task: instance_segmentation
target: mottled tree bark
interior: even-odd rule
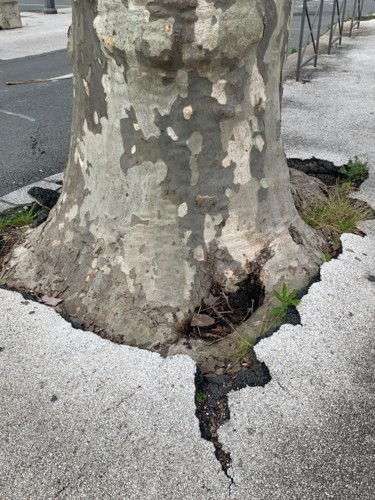
[[[189,315],[213,289],[233,294],[252,272],[256,274],[267,292],[284,281],[292,288],[304,285],[316,271],[321,259],[317,238],[298,216],[290,193],[289,176],[280,136],[281,70],[286,50],[291,0],[93,0],[73,2],[74,107],[70,158],[61,199],[46,223],[30,234],[26,244],[15,251],[10,267],[5,275],[7,283],[61,296],[66,313],[106,331],[107,335],[134,345],[156,348],[173,342],[179,329]]]

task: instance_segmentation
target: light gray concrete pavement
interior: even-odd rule
[[[34,200],[26,193],[30,188],[35,186],[47,189],[51,189],[55,191],[61,188],[61,184],[59,184],[55,181],[62,181],[63,177],[63,173],[60,173],[47,177],[41,181],[34,183],[14,191],[0,198],[0,213],[4,211],[33,203]]]
[[[1,500],[46,499],[182,499],[206,498],[213,500],[226,498],[229,483],[214,456],[212,444],[201,439],[194,404],[194,380],[195,366],[190,358],[181,356],[164,359],[153,353],[114,344],[90,333],[75,330],[52,310],[34,302],[25,301],[21,296],[0,290],[1,328],[0,339],[0,433],[2,440],[0,451],[0,496]]]
[[[257,356],[270,368],[272,380],[264,389],[248,388],[229,395],[231,419],[220,431],[220,439],[232,456],[234,485],[223,474],[213,454],[213,446],[200,438],[194,403],[194,362],[182,355],[163,360],[156,354],[110,343],[90,333],[75,330],[51,309],[24,299],[17,293],[0,290],[0,463],[0,498],[5,500],[34,499],[85,499],[322,500],[372,500],[375,464],[374,407],[375,291],[375,222],[365,224],[366,236],[344,235],[344,254],[322,267],[322,281],[314,285],[299,307],[303,324],[295,327],[286,325],[276,334],[256,347]],[[368,22],[335,56],[323,57],[309,84],[285,83],[283,130],[288,156],[325,158],[341,163],[356,155],[369,161],[371,172],[359,195],[375,205],[375,144],[373,139],[375,102],[375,22]]]
[[[220,439],[232,455],[235,483],[232,498],[241,499],[320,500],[324,499],[347,500],[370,500],[374,499],[375,441],[374,429],[375,425],[374,365],[375,353],[375,283],[367,279],[374,273],[375,252],[374,223],[368,225],[368,236],[364,238],[347,234],[343,239],[344,253],[336,260],[322,267],[322,282],[314,285],[299,307],[303,326],[285,325],[271,338],[260,343],[256,348],[257,355],[270,369],[272,380],[265,388],[245,389],[229,396],[231,420],[220,432]]]
[[[67,42],[67,32],[71,22],[71,7],[64,9],[59,9],[57,14],[50,15],[34,12],[21,12],[21,16],[22,28],[10,30],[0,30],[0,60],[7,60],[12,59],[50,52],[66,48]]]

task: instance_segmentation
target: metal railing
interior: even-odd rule
[[[301,69],[312,61],[316,68],[318,60],[320,38],[322,31],[322,23],[323,13],[328,14],[324,9],[325,5],[325,0],[319,0],[314,3],[314,14],[309,6],[310,0],[303,0],[297,64],[296,79],[299,82],[301,74]],[[344,26],[345,25],[348,0],[334,0],[330,17],[331,22],[328,28],[329,33],[328,54],[331,54],[333,45],[337,42],[341,46]],[[351,36],[354,26],[358,28],[362,17],[362,12],[364,0],[354,0],[349,36]],[[310,50],[306,54],[307,46]]]
[[[345,15],[347,0],[342,0],[342,3],[340,4],[339,0],[334,0],[333,6],[331,23],[329,39],[328,50],[328,54],[331,55],[332,45],[338,41],[338,44],[341,45],[342,41],[344,23],[345,19]],[[338,28],[338,35],[333,39],[337,26]]]
[[[362,14],[363,10],[364,0],[356,0],[354,4],[351,22],[351,25],[349,34],[350,38],[352,36],[352,32],[354,25],[355,25],[357,29],[359,28],[361,17],[362,19]]]
[[[311,12],[308,7],[308,0],[304,0],[301,20],[301,24],[299,44],[297,65],[296,80],[299,81],[300,77],[301,69],[311,61],[314,59],[314,67],[316,67],[318,58],[321,28],[324,0],[320,0],[319,6],[313,18]],[[313,49],[313,55],[305,59],[305,54],[307,47],[310,42],[311,42]],[[305,28],[307,22],[308,30],[307,40],[305,40]],[[317,28],[315,32],[316,21],[317,23]]]

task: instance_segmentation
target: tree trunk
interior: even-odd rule
[[[317,270],[321,260],[318,237],[299,218],[292,201],[289,176],[280,135],[281,70],[286,51],[292,1],[286,0],[95,0],[88,2],[73,2],[73,22],[74,102],[71,151],[61,199],[45,224],[31,233],[24,245],[16,250],[5,276],[7,284],[61,296],[66,313],[106,332],[105,336],[134,345],[162,350],[173,343],[194,311],[207,296],[221,294],[258,303],[263,295],[285,281],[290,289],[304,285]]]

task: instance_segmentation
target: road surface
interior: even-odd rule
[[[19,0],[19,4],[20,10],[21,12],[30,11],[43,11],[45,7],[45,4],[43,0]],[[55,5],[56,9],[62,8],[66,8],[71,6],[71,0],[55,0]]]
[[[0,62],[0,196],[48,176],[62,171],[68,158],[70,134],[72,101],[72,79],[52,82],[10,86],[6,86],[5,82],[9,80],[19,80],[49,78],[72,73],[71,64],[66,49],[36,56]]]

